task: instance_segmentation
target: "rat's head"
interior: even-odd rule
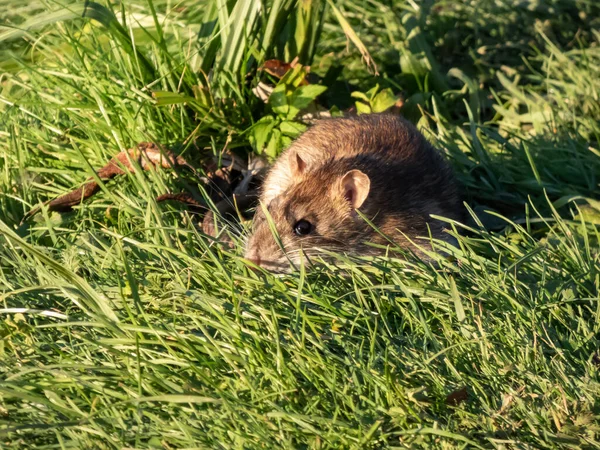
[[[319,250],[342,251],[351,250],[365,222],[358,216],[356,210],[361,207],[369,195],[370,187],[370,178],[359,170],[335,170],[331,166],[304,173],[305,165],[298,156],[295,165],[297,180],[293,185],[266,205],[259,205],[254,218],[253,229],[246,248],[245,258],[266,269],[277,272],[287,272],[292,264],[298,268],[302,259],[309,260],[318,254]]]

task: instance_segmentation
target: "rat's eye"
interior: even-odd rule
[[[295,234],[299,236],[303,236],[309,234],[313,229],[313,225],[309,222],[303,219],[295,223],[293,229]]]

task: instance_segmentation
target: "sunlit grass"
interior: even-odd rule
[[[528,9],[503,2],[441,2],[417,9],[414,2],[336,2],[338,16],[322,2],[270,2],[265,10],[259,2],[129,2],[109,8],[97,6],[95,19],[68,19],[79,6],[63,11],[64,18],[41,26],[57,3],[2,1],[0,7],[9,9],[0,36],[0,132],[0,447],[17,448],[597,448],[600,444],[599,378],[600,284],[600,143],[600,55],[597,6],[592,2],[555,0]],[[281,277],[247,269],[239,247],[230,250],[199,231],[197,218],[182,207],[155,203],[157,195],[194,188],[198,181],[192,175],[163,169],[128,174],[104,183],[101,192],[66,214],[43,212],[21,224],[24,214],[41,202],[74,189],[120,151],[143,141],[165,143],[197,165],[203,156],[232,149],[242,156],[259,149],[251,138],[253,123],[274,112],[251,92],[259,80],[274,82],[256,69],[265,58],[292,59],[298,53],[328,89],[320,98],[324,107],[345,109],[356,100],[349,92],[381,86],[403,97],[403,110],[447,156],[455,168],[470,210],[466,224],[450,224],[459,242],[434,264],[382,258],[354,261],[340,255],[339,263]],[[373,59],[369,67],[361,43]]]

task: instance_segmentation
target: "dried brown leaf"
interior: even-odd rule
[[[194,207],[206,209],[207,207],[204,202],[198,202],[190,193],[184,192],[179,193],[168,193],[160,195],[156,199],[157,202],[170,201],[175,201],[186,204],[194,206]]]
[[[280,60],[275,59],[267,60],[259,67],[258,71],[264,71],[275,77],[280,79],[285,76],[288,71],[296,67],[298,64],[299,59],[297,57],[289,63],[284,62]],[[305,85],[309,84],[309,80],[305,77],[301,84]],[[306,73],[310,72],[310,66],[303,66]]]
[[[170,168],[178,166],[185,166],[196,172],[181,156],[176,156],[169,151],[162,149],[157,145],[153,143],[145,142],[138,144],[137,148],[131,149],[125,152],[121,152],[111,159],[105,166],[98,170],[97,174],[100,179],[106,180],[133,170],[132,161],[136,161],[141,166],[143,170],[148,170],[156,166],[160,166],[164,168]],[[46,202],[49,211],[67,212],[74,206],[98,192],[100,187],[96,181],[90,177],[82,186],[68,193]],[[37,206],[28,212],[23,219],[24,221],[36,214],[40,211],[41,207]]]

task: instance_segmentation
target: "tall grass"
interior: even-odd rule
[[[600,446],[599,376],[600,286],[600,167],[599,120],[600,61],[599,7],[589,0],[509,3],[504,1],[386,2],[137,1],[90,4],[1,0],[0,72],[0,443],[5,448],[593,448]],[[340,255],[338,263],[281,277],[247,270],[238,247],[230,250],[199,231],[197,219],[182,207],[155,203],[156,195],[196,187],[197,178],[170,170],[136,171],[102,184],[102,192],[68,213],[43,212],[21,225],[24,214],[40,202],[74,189],[114,155],[142,141],[165,143],[197,165],[204,155],[259,153],[274,156],[303,126],[289,105],[303,86],[290,78],[279,81],[258,68],[267,59],[293,60],[309,66],[321,107],[335,112],[368,100],[374,86],[401,101],[401,113],[413,120],[450,160],[464,189],[471,218],[463,224],[452,223],[459,246],[438,243],[450,256],[436,256],[436,266],[411,258],[350,259]],[[265,103],[252,92],[259,82],[279,87],[287,104]]]

